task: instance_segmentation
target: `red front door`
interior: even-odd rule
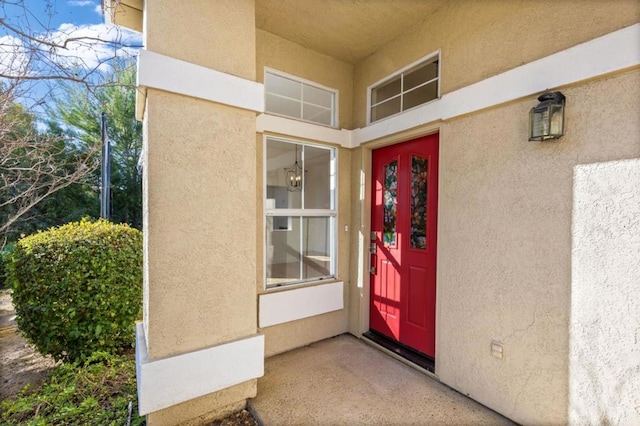
[[[438,135],[435,134],[373,151],[372,243],[371,270],[370,328],[400,343],[435,358],[436,249],[438,172]]]

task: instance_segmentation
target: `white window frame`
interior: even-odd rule
[[[268,67],[264,67],[263,81],[265,89],[264,92],[264,97],[265,113],[276,116],[284,117],[325,127],[336,128],[338,127],[338,120],[339,92],[337,89],[326,86],[310,80],[304,79],[294,75]],[[332,93],[331,120],[331,124],[329,125],[310,120],[306,120],[302,118],[302,107],[305,103],[303,98],[300,100],[291,98],[271,92],[268,92],[268,88],[266,84],[266,78],[267,74],[271,74],[297,82],[303,85],[307,85],[312,87]],[[268,111],[266,107],[267,94],[270,94],[287,99],[300,102],[301,110],[300,118]],[[324,109],[325,107],[308,102],[306,103]]]
[[[263,218],[262,222],[263,234],[263,289],[267,291],[299,287],[314,283],[337,280],[338,267],[338,234],[337,230],[338,222],[338,149],[333,146],[311,143],[305,141],[272,136],[264,134],[263,139]],[[326,209],[309,209],[291,208],[267,209],[266,205],[267,195],[267,144],[268,140],[308,146],[334,151],[330,166],[330,187],[333,186],[333,199],[330,203],[334,208]],[[309,279],[277,284],[268,285],[267,280],[267,231],[267,223],[266,218],[270,216],[313,217],[330,217],[330,275],[323,277],[316,277]],[[305,179],[303,179],[303,201],[304,199],[304,191]],[[302,231],[299,238],[303,238]]]
[[[438,49],[400,69],[393,73],[375,82],[367,87],[367,102],[366,121],[367,125],[380,122],[387,119],[419,107],[437,100],[441,98],[441,68],[442,64],[441,57],[441,51]],[[409,92],[403,91],[403,77],[401,77],[401,89],[399,95],[394,95],[401,97],[401,110],[396,113],[372,122],[371,120],[372,104],[372,94],[373,90],[412,69],[429,62],[433,62],[434,58],[438,61],[438,73],[437,77],[411,89],[411,91],[437,80],[437,95],[434,99],[405,110],[402,109],[402,105],[404,94]],[[377,105],[393,98],[391,97],[375,105]]]

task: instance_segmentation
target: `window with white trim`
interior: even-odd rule
[[[265,144],[265,257],[265,280],[267,288],[319,280],[334,278],[336,265],[336,148],[267,137]],[[300,168],[300,187],[292,185],[290,172],[297,162]]]
[[[439,98],[439,54],[435,54],[417,64],[408,67],[392,75],[370,88],[369,122],[373,122],[399,113]]]
[[[265,112],[332,127],[336,127],[336,99],[337,91],[311,82],[306,81],[272,70],[266,69],[264,82],[265,88]]]

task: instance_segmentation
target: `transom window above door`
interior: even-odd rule
[[[265,68],[265,112],[332,127],[336,127],[336,105],[337,91],[309,81],[303,80],[281,72]]]
[[[426,58],[410,65],[375,84],[369,88],[369,99],[368,122],[372,123],[410,109],[436,99],[440,96],[439,91],[439,53],[430,55]]]

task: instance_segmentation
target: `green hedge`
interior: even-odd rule
[[[16,309],[18,327],[27,338],[43,354],[51,354],[56,360],[85,360],[97,351],[116,353],[134,345],[134,323],[141,316],[142,294],[142,233],[126,225],[116,225],[104,220],[94,222],[84,221],[71,223],[23,238],[16,245],[9,271],[13,286],[13,299]]]
[[[4,248],[0,250],[0,290],[11,288],[10,281],[7,277],[7,266],[10,261],[15,245],[15,243],[8,243]]]

